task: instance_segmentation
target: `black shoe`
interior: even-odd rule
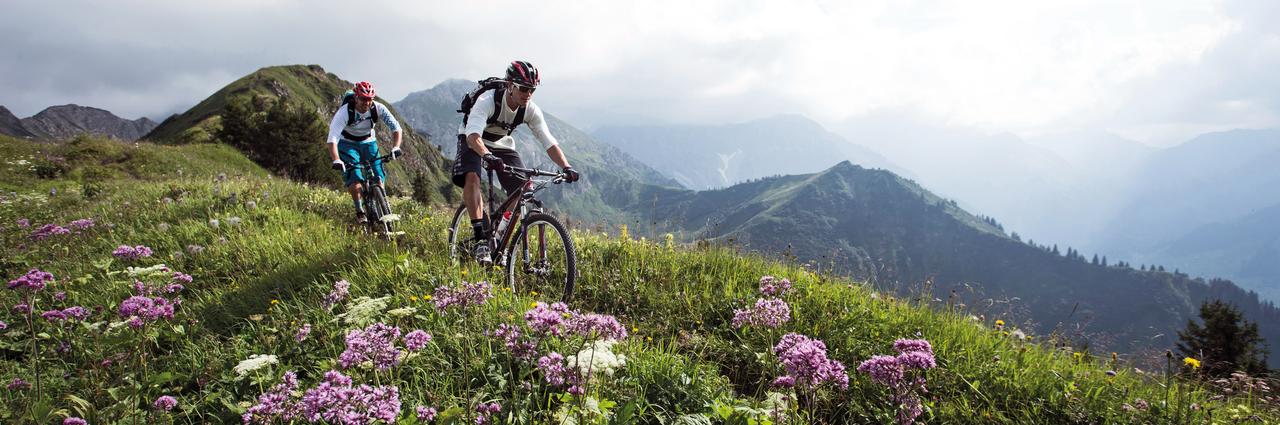
[[[490,249],[486,240],[480,240],[473,250],[472,254],[475,260],[479,263],[486,265],[491,264],[492,260],[490,254]]]
[[[356,223],[359,224],[367,224],[368,222],[366,215],[364,212],[357,212],[356,215]]]

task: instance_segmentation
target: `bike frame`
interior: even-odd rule
[[[523,224],[523,220],[530,212],[526,205],[531,204],[536,206],[534,211],[541,212],[543,207],[541,201],[536,198],[535,194],[543,189],[549,184],[557,184],[565,180],[563,174],[534,169],[506,166],[505,171],[514,173],[521,176],[523,182],[517,190],[510,194],[500,207],[489,212],[490,222],[496,224],[495,219],[499,219],[504,213],[510,211],[513,215],[504,229],[494,229],[495,253],[505,253],[507,247],[514,242],[511,237],[516,233],[512,230]],[[489,205],[493,206],[492,199],[493,180],[491,171],[490,176]],[[554,177],[549,180],[535,180],[537,176]],[[539,237],[541,242],[545,235],[540,232]],[[545,245],[540,242],[539,246],[545,249]],[[503,256],[502,261],[510,261]],[[546,253],[541,253],[544,258]]]
[[[362,184],[362,188],[361,192],[362,198],[366,198],[370,191],[371,185],[382,185],[382,180],[377,174],[373,172],[374,165],[379,162],[385,162],[386,159],[391,158],[391,154],[364,160],[356,164],[347,163],[347,167],[358,168],[362,174],[367,177]]]

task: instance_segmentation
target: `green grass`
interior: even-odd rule
[[[20,301],[20,291],[0,292],[1,318],[10,328],[0,332],[0,380],[41,378],[42,390],[4,390],[0,421],[53,423],[65,415],[86,417],[92,423],[231,423],[287,370],[297,371],[303,389],[315,386],[325,371],[336,368],[350,325],[337,318],[347,307],[324,308],[323,300],[335,280],[351,281],[351,297],[389,297],[387,309],[416,307],[408,317],[379,317],[406,330],[423,329],[434,337],[430,346],[390,371],[344,369],[357,383],[398,386],[405,424],[418,404],[440,408],[442,421],[467,416],[477,402],[501,402],[499,422],[548,423],[561,408],[588,412],[582,398],[561,402],[564,390],[544,384],[540,372],[511,358],[499,341],[483,334],[503,323],[519,324],[536,297],[499,289],[493,299],[470,313],[437,312],[426,298],[438,287],[500,277],[495,271],[452,265],[445,253],[446,209],[394,199],[405,235],[393,243],[347,230],[350,202],[343,193],[271,178],[226,146],[136,146],[90,139],[63,145],[35,145],[0,138],[0,151],[11,163],[0,176],[5,198],[0,204],[0,271],[13,280],[35,266],[58,277],[35,307],[102,306],[87,322],[106,322],[98,328],[52,325],[36,318],[38,355],[33,356],[27,319],[8,308]],[[576,232],[582,276],[573,309],[617,316],[631,334],[613,350],[626,356],[626,365],[587,391],[621,423],[748,423],[746,417],[763,411],[780,368],[769,350],[782,334],[796,332],[825,341],[831,357],[844,363],[851,374],[848,391],[822,390],[791,413],[799,423],[893,423],[888,391],[853,370],[861,360],[891,352],[895,338],[923,338],[932,342],[940,367],[928,371],[925,423],[1209,423],[1265,423],[1279,419],[1256,394],[1210,399],[1217,393],[1198,381],[1139,372],[1102,354],[1054,350],[1051,339],[1016,340],[961,311],[873,292],[863,285],[718,247],[695,248],[606,237],[598,232]],[[183,292],[175,320],[149,326],[145,332],[109,328],[134,279],[119,273],[126,266],[159,264],[196,276]],[[789,277],[797,289],[787,296],[793,319],[775,331],[732,328],[733,310],[754,302],[760,276]],[[92,217],[95,227],[34,242],[27,237],[35,226]],[[232,367],[252,354],[276,354],[280,363],[239,380]],[[134,265],[111,259],[117,245],[147,245],[156,253]],[[550,337],[538,349],[573,353],[582,341]],[[153,410],[150,402],[165,394],[177,396],[180,406],[169,414]],[[31,167],[42,160],[61,166],[39,178]],[[303,323],[314,326],[309,338],[299,344],[293,337]],[[1151,405],[1145,410],[1125,411],[1140,398]],[[65,303],[48,299],[55,290],[68,293]],[[30,218],[33,228],[16,227],[18,218]],[[65,354],[54,349],[61,340],[71,343]]]

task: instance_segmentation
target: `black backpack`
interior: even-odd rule
[[[354,91],[348,90],[343,97],[342,104],[347,106],[348,114],[347,125],[350,125],[354,120],[355,122],[356,113],[354,105],[355,101],[355,96]],[[371,108],[371,119],[375,125],[379,120],[379,117],[376,105]]]
[[[457,112],[463,114],[463,126],[466,127],[470,112],[475,105],[476,100],[485,92],[491,90],[495,90],[494,101],[494,113],[491,113],[486,123],[487,126],[494,125],[497,120],[499,103],[502,99],[504,94],[507,81],[500,77],[491,77],[477,82],[477,87],[465,95]],[[523,123],[526,107],[519,107],[516,112],[513,122],[508,126],[504,124],[504,129],[509,132],[519,125]]]

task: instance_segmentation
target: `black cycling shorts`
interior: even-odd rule
[[[458,144],[452,170],[452,183],[459,187],[465,187],[465,177],[467,173],[474,173],[483,179],[487,171],[483,167],[483,159],[466,144],[465,136],[458,134]],[[524,168],[517,151],[511,150],[489,148],[491,153],[503,160],[506,165]],[[495,171],[503,189],[509,194],[517,190],[524,181],[519,177],[511,174]]]

